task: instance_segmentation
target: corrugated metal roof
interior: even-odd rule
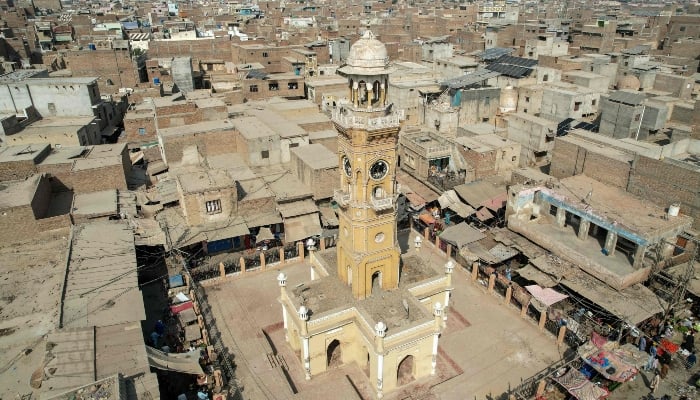
[[[490,60],[494,60],[504,55],[511,54],[514,50],[513,48],[502,48],[499,47],[495,48],[487,49],[482,52],[477,54],[477,57],[481,58],[481,59],[486,61]]]
[[[447,86],[451,88],[461,88],[470,86],[475,84],[480,83],[486,80],[500,75],[500,73],[496,71],[492,71],[487,69],[480,69],[478,70],[459,77],[447,80],[441,83],[443,86]]]
[[[520,78],[528,76],[532,73],[533,69],[519,66],[498,63],[494,63],[487,66],[486,68],[492,71],[499,72],[500,74],[515,78]]]
[[[504,55],[493,61],[494,62],[511,65],[519,66],[529,68],[536,66],[538,63],[538,61],[533,59],[524,58],[507,55]]]

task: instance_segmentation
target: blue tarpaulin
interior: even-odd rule
[[[182,286],[184,286],[184,281],[182,275],[177,274],[179,275],[170,276],[169,279],[169,286],[170,288],[174,288]]]

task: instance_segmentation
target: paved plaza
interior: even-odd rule
[[[440,340],[437,375],[433,377],[416,381],[407,386],[386,394],[385,399],[485,399],[496,397],[560,358],[565,348],[558,348],[552,335],[539,330],[534,322],[521,317],[518,309],[504,305],[501,297],[486,292],[486,287],[470,282],[468,270],[456,268],[453,277],[454,291],[451,300],[447,324]],[[213,311],[225,345],[234,356],[237,377],[245,399],[315,399],[328,398],[330,392],[333,399],[375,399],[374,385],[360,367],[354,364],[335,369],[306,381],[299,358],[285,342],[281,308],[277,300],[280,293],[276,278],[280,270],[273,266],[264,271],[229,280],[206,289],[208,301]],[[293,287],[310,279],[310,266],[305,263],[284,265],[283,269],[288,277],[287,287]],[[437,271],[441,271],[445,262],[444,255],[432,252],[424,245],[419,255],[432,263]],[[402,243],[413,243],[409,240],[404,237]]]

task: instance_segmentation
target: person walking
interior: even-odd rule
[[[652,393],[653,395],[656,391],[660,383],[661,378],[659,372],[656,372],[650,383],[651,394]]]
[[[646,350],[647,343],[646,339],[644,335],[640,335],[640,337],[638,347],[639,351],[645,352]]]
[[[644,366],[644,370],[647,371],[652,371],[653,366],[655,358],[656,358],[657,352],[656,342],[652,342],[652,343],[649,350],[649,356],[646,365]]]

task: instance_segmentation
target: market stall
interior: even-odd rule
[[[558,377],[554,377],[553,380],[559,384],[571,394],[575,398],[581,400],[600,400],[604,399],[609,395],[608,391],[600,387],[588,380],[586,376],[578,370],[572,368],[564,374]]]

